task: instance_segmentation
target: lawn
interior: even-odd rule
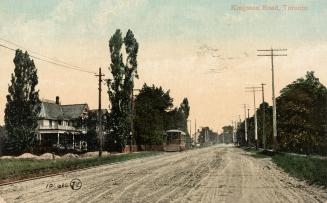
[[[46,175],[79,169],[106,164],[125,161],[133,159],[152,156],[162,154],[159,152],[140,152],[136,153],[133,153],[116,155],[104,157],[99,158],[99,157],[79,159],[80,158],[72,159],[43,160],[21,159],[10,159],[0,160],[0,183],[3,183],[18,180]]]
[[[327,187],[327,158],[320,158],[311,156],[307,156],[292,154],[283,153],[279,153],[272,156],[271,155],[271,159],[274,163],[292,176],[301,179],[299,180],[304,180],[311,184],[315,184]],[[262,153],[262,150],[244,149],[251,153],[253,157],[260,158],[269,157]]]
[[[300,178],[298,179],[309,181],[307,182],[312,183],[325,186],[327,187],[327,159],[321,159],[313,157],[308,156],[304,156],[284,154],[279,154],[272,157],[272,161],[275,163],[286,172],[295,177]]]

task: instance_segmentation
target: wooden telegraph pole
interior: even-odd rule
[[[259,90],[257,89],[261,87],[256,87],[252,86],[254,87],[246,87],[246,89],[253,89],[249,91],[246,92],[253,92],[253,100],[254,104],[253,102],[254,106],[253,108],[254,112],[254,116],[255,132],[255,137],[256,145],[256,149],[258,149],[258,134],[257,119],[256,101],[255,92]]]
[[[94,76],[97,76],[99,78],[98,81],[98,129],[99,147],[99,157],[103,156],[102,155],[103,141],[102,124],[102,115],[101,104],[101,100],[102,82],[102,76],[104,76],[105,75],[101,73],[101,66],[99,69],[99,74]]]
[[[256,56],[267,56],[271,57],[272,75],[272,91],[273,109],[273,147],[275,151],[278,150],[277,135],[277,118],[276,107],[275,88],[275,84],[274,65],[274,57],[279,56],[287,56],[287,54],[279,54],[280,52],[287,51],[287,49],[276,49],[270,48],[272,49],[260,50],[256,50],[259,52],[263,52],[266,54],[259,54]]]
[[[264,102],[265,104],[264,93],[264,85],[267,85],[263,83],[261,83],[262,91],[262,98],[263,110],[262,117],[263,115],[262,121],[262,125],[263,141],[263,148],[266,149],[266,143],[267,139],[265,129],[265,106]]]
[[[244,116],[245,130],[245,138],[246,146],[248,144],[248,140],[247,129],[247,123],[246,108],[246,104],[244,104]]]

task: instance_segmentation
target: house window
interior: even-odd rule
[[[58,125],[62,125],[62,121],[59,120],[58,123]]]
[[[52,120],[49,121],[49,126],[52,127]]]

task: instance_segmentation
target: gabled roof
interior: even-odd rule
[[[41,109],[38,117],[41,118],[56,120],[67,120],[79,118],[81,116],[82,116],[86,108],[88,111],[88,105],[86,104],[80,104],[64,105],[58,104],[54,102],[46,101],[42,101],[41,104]]]
[[[62,107],[63,114],[65,119],[72,119],[79,118],[83,113],[86,108],[88,109],[88,108],[87,104],[74,104],[72,105],[64,105],[60,106]]]
[[[42,102],[41,105],[41,109],[38,117],[42,118],[51,119],[63,119],[63,114],[62,109],[59,104],[47,102]]]
[[[108,113],[108,110],[106,109],[101,109],[102,114],[104,114]],[[92,110],[88,110],[93,113],[93,112],[98,113],[98,109],[90,109]]]

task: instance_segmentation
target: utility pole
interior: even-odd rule
[[[247,118],[250,123],[249,119],[251,117],[249,116],[250,108],[248,108],[247,111]],[[248,145],[251,144],[249,138],[248,139]]]
[[[192,135],[192,129],[191,131],[192,127],[192,123],[190,118],[190,138]]]
[[[191,119],[188,119],[186,125],[187,123],[186,128],[187,128],[186,131],[187,129],[190,137],[190,142],[192,145],[192,136],[191,131],[192,133],[191,128],[192,130],[192,124]],[[188,126],[188,122],[190,122],[189,127]]]
[[[247,138],[248,135],[247,134],[247,124],[246,109],[246,104],[244,104],[244,116],[245,130],[245,140],[247,145],[248,136]]]
[[[209,146],[210,140],[209,132],[209,128],[210,127],[206,128],[207,136],[207,146]]]
[[[262,124],[263,140],[263,148],[266,149],[266,143],[267,139],[265,129],[265,106],[264,91],[264,85],[267,85],[263,83],[261,83],[262,91],[262,97],[263,111],[262,116],[263,116],[262,120]]]
[[[257,130],[258,132],[257,121],[257,117],[256,102],[255,92],[256,92],[258,88],[259,88],[261,87],[256,87],[252,86],[254,87],[246,87],[246,89],[252,89],[251,92],[253,92],[254,105],[253,109],[254,107],[254,116],[255,132],[255,137],[256,145],[256,149],[258,149],[258,135]]]
[[[195,121],[195,127],[194,125],[195,129],[195,148],[197,145],[197,133],[196,122],[196,118]]]
[[[207,129],[206,128],[204,129],[205,135],[205,146],[207,146]]]
[[[272,87],[273,113],[273,147],[275,151],[278,149],[277,136],[277,117],[275,92],[275,85],[274,66],[274,56],[287,56],[287,54],[279,54],[280,52],[287,51],[287,49],[276,49],[270,48],[272,49],[261,50],[257,50],[257,51],[262,53],[263,52],[267,54],[259,54],[256,56],[269,56],[271,57],[272,75]]]
[[[131,124],[130,128],[131,126],[130,139],[130,152],[131,154],[133,149],[132,146],[133,144],[132,141],[133,143],[132,139],[133,141],[134,121],[133,123],[134,119],[133,111],[134,107],[134,92],[132,88],[131,95],[131,119],[130,126]]]
[[[239,115],[239,121],[237,123],[237,128],[240,128],[241,124],[241,115]],[[237,142],[239,142],[238,139]]]
[[[223,132],[223,144],[225,144],[225,132]]]
[[[235,140],[232,141],[234,142],[237,138],[237,130],[238,126],[237,122],[238,124],[237,119],[235,122],[234,120],[235,132],[234,134]]]
[[[231,123],[232,121],[232,140],[234,144],[235,129],[234,121],[232,119]]]
[[[102,118],[101,101],[102,83],[102,76],[104,76],[105,75],[101,73],[101,66],[99,69],[99,74],[94,76],[99,77],[98,82],[98,115],[98,131],[99,145],[99,157],[103,156],[102,155],[103,141],[102,124]]]

